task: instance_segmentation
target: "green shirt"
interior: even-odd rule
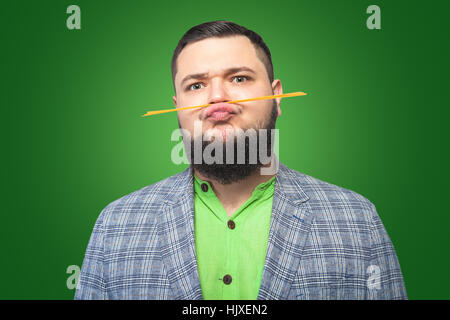
[[[259,291],[266,254],[272,208],[272,204],[275,181],[275,176],[266,182],[259,184],[253,192],[251,197],[230,217],[215,194],[209,182],[201,180],[194,173],[195,243],[200,282],[202,293],[204,299],[226,300],[239,299],[252,300],[257,299]]]

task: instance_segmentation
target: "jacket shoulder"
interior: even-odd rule
[[[317,207],[325,209],[334,209],[335,212],[344,211],[360,212],[368,215],[374,212],[375,208],[374,204],[366,197],[350,189],[342,187],[295,170],[290,168],[287,168],[288,173],[308,196],[309,198],[308,202],[311,207]]]
[[[171,176],[147,186],[125,195],[105,206],[98,218],[97,223],[101,223],[105,226],[111,225],[136,224],[142,223],[142,218],[148,222],[155,219],[162,206],[166,200],[167,196],[177,183],[181,175],[187,173],[184,171]]]

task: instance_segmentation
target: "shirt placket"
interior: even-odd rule
[[[243,223],[244,216],[242,211],[251,206],[257,199],[261,197],[268,184],[269,183],[262,184],[256,188],[251,197],[230,217],[220,202],[220,200],[216,197],[208,182],[205,194],[209,199],[211,205],[210,209],[216,216],[224,226],[225,230],[224,230],[226,245],[224,251],[225,264],[223,264],[223,268],[218,268],[218,273],[222,272],[218,277],[218,281],[221,281],[221,299],[229,300],[236,299],[240,299],[239,294],[239,284],[243,280],[239,278],[239,265],[240,261],[236,261],[238,255],[239,245],[241,240],[239,224]]]

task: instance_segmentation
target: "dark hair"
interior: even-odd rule
[[[266,68],[270,83],[272,83],[274,79],[273,67],[271,54],[269,49],[261,37],[253,31],[230,21],[221,20],[203,23],[195,26],[190,29],[183,35],[174,51],[171,64],[172,78],[174,89],[175,91],[175,76],[177,72],[177,59],[181,51],[190,43],[213,37],[217,37],[222,38],[237,35],[242,35],[247,37],[252,42],[255,47],[257,55],[264,64]]]

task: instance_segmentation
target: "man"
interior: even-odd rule
[[[179,125],[191,165],[185,171],[129,194],[109,204],[101,213],[96,223],[86,251],[75,299],[408,299],[396,253],[373,204],[361,195],[301,173],[273,160],[273,134],[276,118],[281,115],[280,98],[228,104],[227,101],[277,94],[282,94],[281,80],[274,78],[270,52],[261,37],[252,31],[228,21],[212,21],[191,28],[179,42],[172,59],[172,71],[175,94],[173,98],[176,107],[212,104],[206,108],[187,109],[177,112]],[[269,150],[271,162],[263,161],[263,155],[251,162],[251,155]],[[249,130],[258,131],[256,148],[247,134]],[[216,162],[196,161],[200,150],[201,158],[210,153]],[[243,150],[245,154],[244,161],[236,161]],[[200,124],[200,134],[195,132]]]

